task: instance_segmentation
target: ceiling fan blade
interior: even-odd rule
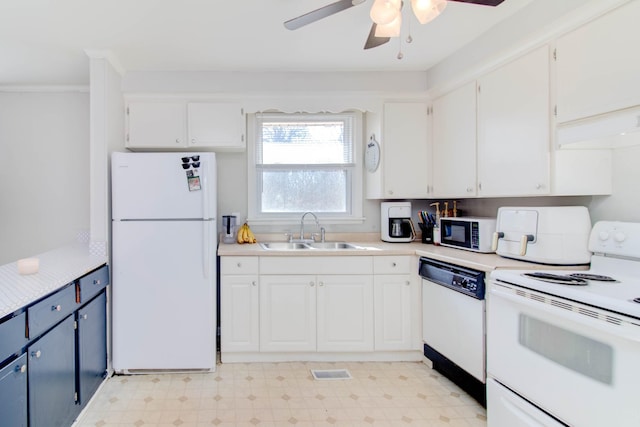
[[[364,50],[372,48],[377,47],[388,42],[391,39],[388,37],[376,37],[375,34],[377,24],[373,23],[369,34],[364,46]]]
[[[285,27],[290,30],[294,30],[339,12],[362,3],[366,0],[340,0],[297,17],[289,20],[284,23]]]
[[[494,7],[499,5],[505,0],[449,0],[452,1],[461,2],[465,3],[469,3],[488,6],[494,6]]]

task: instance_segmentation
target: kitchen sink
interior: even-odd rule
[[[260,245],[263,249],[272,250],[307,250],[311,249],[307,244],[303,243],[278,242],[277,242],[266,242],[264,243],[260,243]]]
[[[307,243],[297,242],[265,242],[260,244],[261,247],[266,250],[290,251],[305,250],[357,250],[355,249],[363,250],[376,249],[374,248],[362,246],[346,242],[311,242]]]

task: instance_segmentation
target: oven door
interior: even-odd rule
[[[566,424],[580,426],[640,426],[640,408],[637,391],[640,380],[638,365],[640,358],[640,326],[638,320],[515,286],[491,281],[487,294],[487,369],[488,375]],[[489,408],[489,422],[494,425]]]

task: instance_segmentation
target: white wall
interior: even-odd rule
[[[56,248],[75,240],[79,231],[88,231],[89,223],[89,92],[0,92],[0,265]]]

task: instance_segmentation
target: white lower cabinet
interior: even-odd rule
[[[380,256],[374,258],[374,312],[375,350],[380,351],[419,349],[420,345],[413,345],[420,340],[416,336],[418,320],[416,316],[420,311],[419,307],[414,307],[416,299],[419,299],[416,289],[418,289],[417,280],[412,279],[411,271],[412,257],[406,256]]]
[[[411,303],[412,288],[410,274],[404,275],[378,275],[374,277],[375,323],[375,350],[410,350],[412,346]]]
[[[222,257],[220,265],[221,278],[220,282],[220,295],[221,307],[220,311],[221,335],[220,339],[222,353],[233,352],[259,352],[259,292],[258,257]]]
[[[373,281],[371,275],[324,275],[318,276],[317,299],[317,351],[373,351],[373,328]]]
[[[221,323],[224,333],[221,333],[221,346],[224,351],[259,351],[259,277],[255,275],[227,275],[221,282],[221,300],[225,301],[224,309],[221,310]]]
[[[420,360],[420,321],[418,317],[420,300],[411,270],[411,256],[284,256],[244,257],[222,256],[221,261],[220,305],[221,325],[221,361],[288,360],[293,357],[302,360],[323,360],[349,354],[352,360],[390,360],[379,354],[396,354],[396,360],[405,360],[409,351],[415,352],[413,360]]]
[[[260,351],[316,351],[316,277],[312,275],[270,275],[261,277],[260,286]]]

